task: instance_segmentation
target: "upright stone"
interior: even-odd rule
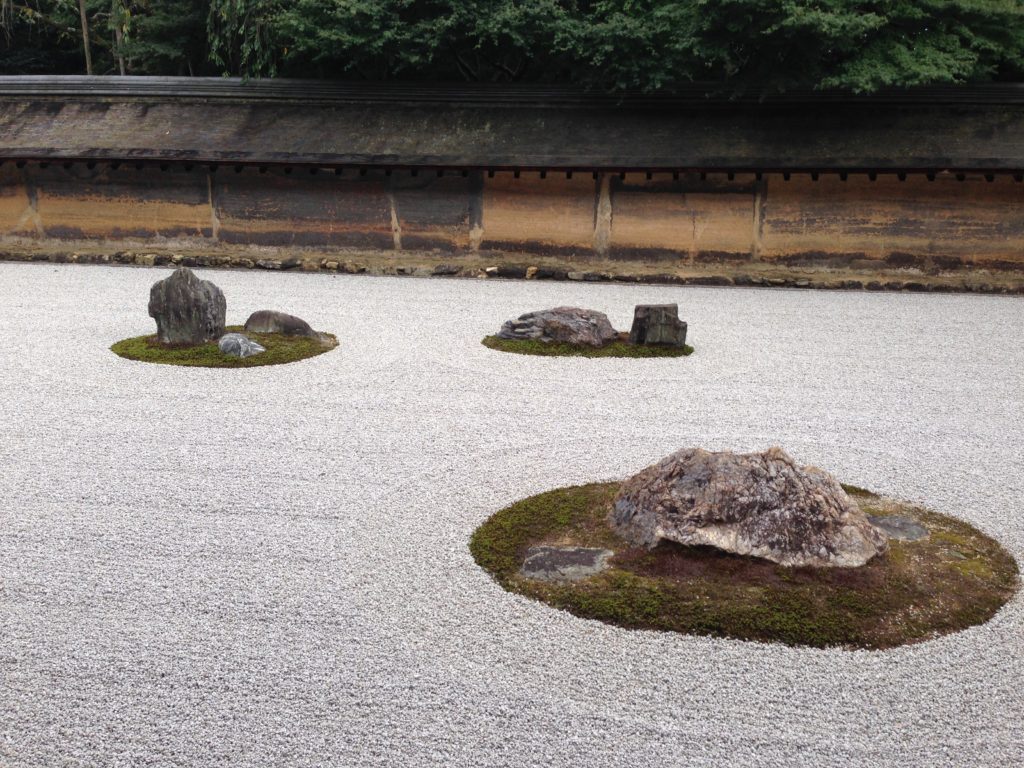
[[[685,346],[687,323],[678,319],[678,304],[666,304],[664,305],[636,305],[634,312],[634,317],[629,339],[631,343],[643,345],[666,345],[678,347]]]
[[[157,323],[158,339],[165,344],[200,344],[220,338],[225,332],[226,301],[223,292],[210,281],[200,280],[188,267],[179,267],[169,277],[154,284],[151,289],[148,311]]]

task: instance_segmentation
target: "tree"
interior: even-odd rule
[[[278,56],[271,38],[281,15],[281,3],[277,0],[210,0],[207,21],[207,27],[210,55],[213,62],[223,67],[224,73],[252,77],[271,76],[276,75]]]

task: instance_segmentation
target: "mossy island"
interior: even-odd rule
[[[210,281],[201,280],[186,267],[179,267],[169,277],[155,283],[151,289],[148,311],[157,324],[157,333],[124,339],[110,346],[114,353],[127,359],[145,362],[192,367],[243,368],[289,363],[322,354],[339,345],[334,334],[316,332],[300,317],[273,310],[260,310],[251,314],[243,326],[225,326],[226,300],[222,291]]]
[[[523,314],[518,319],[506,321],[499,332],[482,339],[483,346],[499,351],[542,356],[568,356],[598,358],[612,357],[627,358],[681,357],[693,354],[694,348],[686,344],[687,323],[678,320],[678,305],[639,305],[635,306],[633,326],[629,332],[616,331],[605,314],[594,310],[572,307],[560,307]]]
[[[112,345],[111,350],[116,354],[126,359],[152,363],[197,367],[228,368],[246,368],[291,363],[323,354],[338,346],[338,339],[332,334],[322,333],[316,338],[275,333],[269,334],[246,332],[244,326],[226,326],[225,330],[230,333],[243,333],[266,350],[260,354],[243,357],[227,354],[221,351],[217,341],[210,341],[195,345],[176,345],[161,343],[156,334],[143,335],[122,340]]]
[[[693,519],[679,526],[684,541],[728,541],[742,551],[760,551],[767,556],[743,555],[710,545],[691,545],[645,535],[652,530],[649,520],[630,530],[623,527],[645,497],[636,491],[641,473],[630,480],[561,488],[521,500],[491,516],[473,535],[469,546],[477,563],[507,589],[579,616],[630,629],[648,629],[798,646],[884,649],[926,640],[986,622],[1013,596],[1019,585],[1018,564],[998,542],[966,523],[916,505],[848,485],[828,489],[840,506],[836,535],[849,552],[832,551],[832,544],[802,551],[853,567],[786,565],[772,560],[748,529],[723,531],[723,519],[744,526],[737,516],[725,512],[707,526],[707,538],[693,537]],[[765,541],[779,541],[772,533]]]

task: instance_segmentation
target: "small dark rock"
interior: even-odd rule
[[[266,348],[240,333],[228,333],[221,337],[218,343],[218,347],[221,353],[243,358],[259,354],[265,352]]]
[[[460,266],[448,264],[438,264],[433,268],[432,273],[435,276],[449,276],[458,275],[461,270]]]
[[[688,324],[678,319],[678,304],[666,304],[664,305],[636,305],[629,339],[631,344],[664,345],[684,348]]]
[[[614,553],[610,550],[594,548],[574,547],[535,546],[529,549],[521,571],[522,575],[528,578],[543,580],[576,581],[587,578],[604,570],[608,567],[607,561]]]
[[[928,532],[926,528],[911,518],[899,515],[883,516],[868,515],[869,522],[884,533],[888,538],[904,541],[917,541],[928,537]]]
[[[246,331],[253,333],[273,333],[297,336],[306,336],[312,338],[319,338],[319,334],[310,327],[308,323],[300,318],[281,312],[270,310],[260,310],[252,314],[247,320],[244,327]]]

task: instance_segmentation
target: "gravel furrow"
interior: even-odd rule
[[[1024,602],[1018,595],[986,626],[887,652],[820,651],[623,630],[576,618],[501,590],[470,558],[466,540],[481,520],[512,501],[556,486],[624,477],[683,445],[755,451],[779,443],[798,460],[824,467],[849,482],[930,505],[995,535],[1019,561],[1024,551],[1024,345],[1024,303],[1018,298],[412,279],[204,271],[226,292],[229,323],[263,307],[287,310],[340,337],[340,349],[288,366],[232,370],[187,369],[124,361],[107,350],[113,341],[150,330],[148,286],[167,273],[150,269],[0,263],[0,766],[602,766],[671,765],[1004,766],[1024,764]],[[687,359],[537,359],[485,349],[479,339],[521,312],[566,304],[598,308],[624,329],[637,302],[678,302],[697,352]]]

